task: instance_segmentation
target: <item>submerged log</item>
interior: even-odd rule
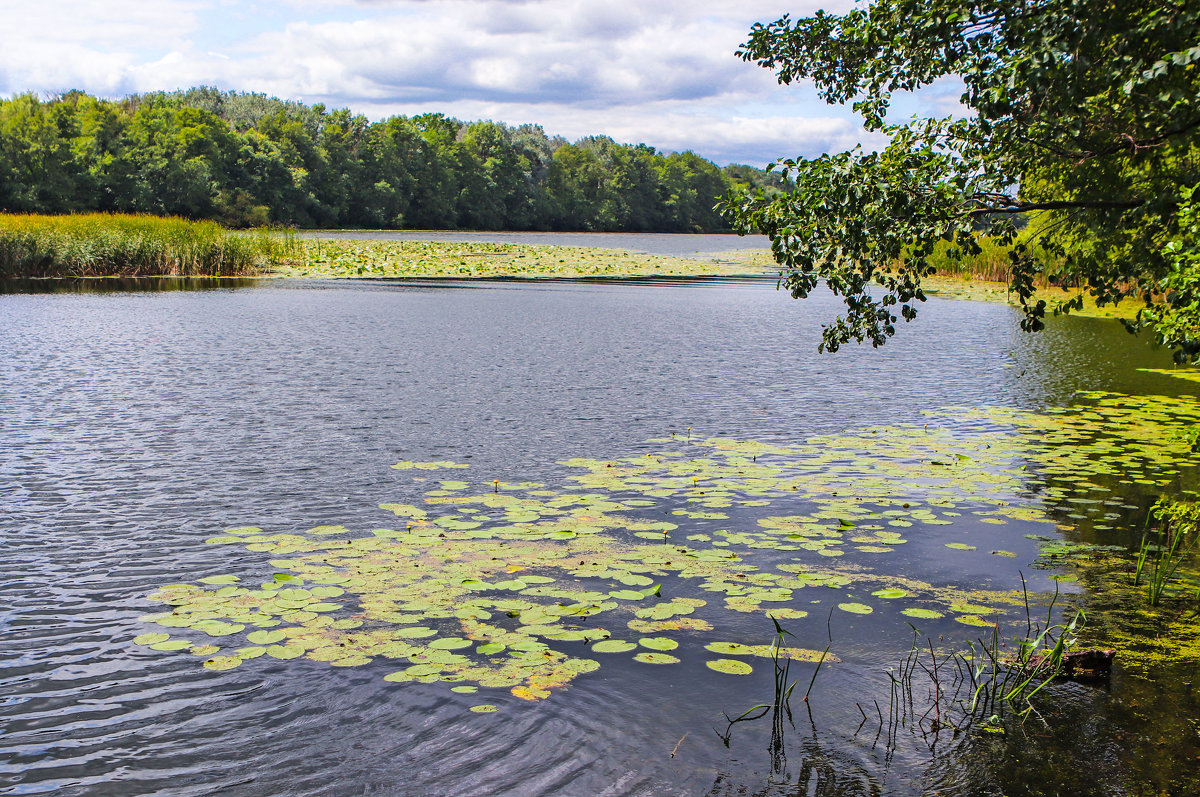
[[[1061,677],[1076,680],[1107,680],[1111,674],[1112,663],[1115,655],[1115,650],[1105,650],[1093,649],[1089,650],[1069,652],[1063,655],[1062,662]]]

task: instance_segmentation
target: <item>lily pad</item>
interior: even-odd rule
[[[427,645],[429,648],[437,650],[453,650],[465,648],[472,646],[473,642],[467,639],[450,637],[435,639]]]
[[[266,654],[276,659],[287,660],[297,658],[305,654],[305,648],[295,645],[269,645],[266,650]]]
[[[718,672],[734,675],[747,675],[753,673],[753,667],[745,662],[727,659],[718,659],[705,662],[707,667]]]
[[[154,650],[159,651],[178,651],[183,650],[191,646],[190,641],[179,639],[168,639],[168,640],[152,644],[149,647]]]
[[[639,662],[649,664],[673,664],[681,661],[676,657],[665,653],[657,652],[643,652],[635,655],[633,659]]]
[[[901,613],[907,616],[919,619],[938,619],[944,617],[944,614],[935,610],[924,608],[912,607],[903,609]]]
[[[634,649],[638,646],[635,643],[612,639],[595,642],[592,646],[592,651],[598,653],[623,653]]]
[[[678,642],[672,639],[665,637],[643,637],[638,640],[638,644],[651,650],[664,651],[669,651],[678,648]]]

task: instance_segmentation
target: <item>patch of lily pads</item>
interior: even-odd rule
[[[248,526],[229,529],[207,542],[238,547],[251,556],[259,578],[223,574],[161,587],[149,596],[164,609],[142,619],[168,630],[140,634],[134,643],[159,651],[190,651],[210,670],[232,670],[253,659],[306,659],[338,667],[381,666],[388,682],[444,683],[454,689],[505,688],[522,699],[539,700],[618,655],[646,664],[672,665],[695,649],[692,639],[717,630],[726,612],[755,613],[793,624],[807,619],[806,605],[823,601],[847,614],[867,615],[883,609],[909,618],[991,626],[992,616],[1022,602],[1013,590],[965,590],[936,585],[895,572],[888,558],[911,539],[950,525],[978,534],[975,524],[1042,524],[1039,562],[1053,567],[1076,566],[1118,554],[1121,547],[1069,542],[1056,532],[1073,528],[1072,515],[1112,523],[1120,512],[1119,485],[1157,490],[1180,478],[1180,468],[1200,464],[1188,445],[1172,438],[1172,428],[1200,421],[1200,401],[1099,393],[1085,395],[1083,406],[1036,413],[1008,408],[979,408],[931,413],[931,424],[871,427],[788,446],[725,438],[659,438],[652,452],[612,460],[572,459],[561,464],[576,471],[563,486],[471,478],[467,465],[450,461],[395,463],[401,473],[455,470],[455,478],[413,481],[428,488],[417,502],[382,504],[394,526],[363,533],[332,524],[289,534]],[[708,650],[725,655],[769,655],[769,647],[747,642],[708,643]],[[720,673],[748,674],[753,668],[735,659],[708,661]],[[1014,555],[962,542],[949,542],[965,556]],[[785,648],[779,654],[802,661],[818,661],[816,650]],[[1086,501],[1056,479],[1084,486]]]

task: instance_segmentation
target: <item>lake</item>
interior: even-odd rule
[[[300,281],[204,290],[0,295],[0,564],[0,794],[772,795],[1185,793],[1195,779],[1194,667],[1168,684],[1118,668],[1104,689],[1068,682],[1051,688],[1029,733],[960,733],[894,715],[888,673],[912,650],[914,625],[941,651],[989,634],[987,618],[1026,622],[1012,590],[1048,595],[1071,566],[1045,551],[1055,539],[1126,544],[1161,483],[1187,487],[1194,468],[1172,469],[1138,449],[1140,482],[1062,477],[1051,456],[1079,440],[1037,424],[1099,391],[1132,396],[1188,394],[1187,383],[1158,373],[1171,359],[1107,320],[1064,319],[1034,337],[1018,331],[1018,314],[1006,305],[934,300],[886,347],[817,354],[820,328],[839,308],[829,296],[796,303],[766,280],[583,283]],[[726,724],[774,697],[773,660],[738,649],[772,642],[770,611],[793,636],[783,643],[826,657],[792,662],[792,717],[773,735],[771,717]],[[1084,579],[1061,581],[1056,619],[1091,589]]]

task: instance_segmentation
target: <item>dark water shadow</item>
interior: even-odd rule
[[[55,278],[0,278],[0,294],[95,294],[190,291],[257,287],[265,282],[261,278],[227,277],[172,276],[168,277],[77,277]]]

